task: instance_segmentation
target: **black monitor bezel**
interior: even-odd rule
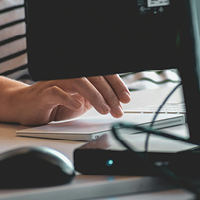
[[[199,77],[196,71],[199,71],[199,67],[198,60],[200,56],[198,51],[197,44],[196,25],[194,21],[197,16],[194,15],[195,9],[195,0],[181,0],[186,8],[183,18],[185,20],[183,25],[184,29],[181,34],[181,46],[182,50],[177,53],[177,59],[173,60],[168,63],[163,63],[163,68],[165,69],[169,68],[169,64],[170,62],[170,68],[178,68],[182,79],[183,88],[184,96],[186,104],[187,116],[186,116],[189,127],[190,136],[188,142],[199,144],[200,142],[199,126],[200,112],[200,107],[199,103],[200,101],[199,82]],[[92,68],[89,66],[87,71],[85,70],[79,71],[80,73],[78,75],[77,70],[72,70],[67,75],[67,71],[59,73],[49,73],[46,69],[38,68],[37,69],[31,65],[32,59],[30,56],[30,43],[31,31],[28,30],[27,33],[28,54],[30,63],[29,64],[29,69],[30,73],[34,80],[38,81],[39,80],[64,79],[62,78],[73,78],[85,76],[90,76],[108,74],[121,73],[131,71],[130,62],[134,63],[133,59],[132,61],[126,62],[125,67],[121,68],[118,65],[115,69],[112,65],[110,68],[99,68],[100,70],[96,68]],[[145,61],[139,70],[139,71],[146,70],[151,70],[160,69],[160,62],[158,62],[153,66],[145,67],[147,63]],[[43,0],[47,5],[49,1],[56,1],[54,0]],[[37,3],[39,7],[41,3],[41,0]],[[125,61],[125,56],[121,58]],[[30,0],[26,0],[26,4]],[[114,54],[113,58],[117,56]],[[178,2],[179,0],[173,0]],[[35,1],[37,0],[32,0],[32,2]],[[105,70],[103,73],[102,69]],[[111,61],[108,63],[111,64]],[[136,64],[139,65],[139,62]]]

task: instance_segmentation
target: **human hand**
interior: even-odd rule
[[[81,78],[61,80],[40,81],[30,86],[20,88],[14,92],[12,101],[14,105],[15,104],[18,117],[18,122],[25,125],[36,125],[45,124],[52,121],[64,120],[74,118],[80,116],[90,109],[92,106],[101,114],[106,114],[110,113],[113,117],[118,118],[123,115],[123,111],[120,103],[128,103],[131,99],[130,94],[126,86],[118,75],[109,75],[107,76],[98,76],[86,78],[85,77]]]

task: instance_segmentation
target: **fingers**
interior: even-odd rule
[[[94,77],[87,78],[95,87],[103,97],[110,108],[110,112],[112,116],[117,118],[122,116],[123,115],[123,111],[120,105],[119,99],[118,98],[115,92],[103,76],[98,76]]]
[[[107,103],[102,95],[94,85],[86,78],[79,78],[74,81],[73,86],[78,93],[90,102],[90,103],[99,113],[104,114],[108,114],[110,111],[111,110],[109,105]]]
[[[112,88],[115,93],[117,96],[120,102],[121,101],[123,103],[129,103],[131,99],[131,96],[129,91],[127,87],[119,76],[120,75],[114,74],[116,75],[111,75],[105,76],[106,81],[107,81]]]
[[[52,88],[56,87],[60,88],[65,92],[70,95],[80,94],[78,95],[80,95],[90,103],[99,113],[103,114],[107,114],[110,112],[110,108],[103,97],[97,89],[92,84],[87,78],[81,77],[83,78],[72,79],[62,80],[58,80],[48,81],[44,83],[43,88]],[[53,92],[52,89],[50,92],[54,93]],[[67,101],[66,104],[64,105],[67,105]]]
[[[56,86],[51,86],[53,87],[48,87],[47,89],[43,90],[42,95],[41,93],[43,102],[42,109],[50,109],[52,106],[52,108],[58,105],[62,105],[68,108],[73,110],[77,110],[81,109],[82,105],[81,101],[80,101],[76,98],[75,98],[64,91],[60,88]]]
[[[111,113],[112,116],[117,118],[122,117],[123,113],[122,106],[121,108],[120,101],[123,103],[128,103],[131,99],[130,94],[126,86],[123,82],[118,75],[109,75],[109,76],[102,77],[104,76],[89,77],[88,79],[95,87],[100,93],[103,97],[111,109],[110,113]]]
[[[55,107],[56,111],[52,112],[51,117],[52,120],[50,121],[57,121],[71,119],[76,118],[82,115],[86,112],[92,108],[91,104],[85,99],[79,95],[77,94],[78,95],[74,95],[73,98],[77,98],[80,102],[81,101],[83,106],[79,109],[78,110],[74,110],[70,109],[65,106],[60,106],[62,105]]]
[[[120,102],[124,103],[128,103],[131,99],[130,94],[126,86],[118,75],[109,75],[107,76],[98,76],[86,78],[84,77],[75,79],[61,80],[57,80],[48,82],[47,85],[53,87],[53,85],[55,85],[59,87],[63,90],[63,92],[69,93],[70,95],[75,94],[80,94],[83,98],[87,99],[90,103],[98,112],[102,114],[106,114],[111,113],[112,116],[118,118],[122,116],[123,115],[123,111]],[[63,97],[63,99],[67,98],[69,102],[61,102],[64,104],[62,105],[66,105],[70,102],[70,106],[73,106],[72,99],[70,101],[70,97],[66,97],[66,93]],[[61,95],[60,98],[62,98]]]

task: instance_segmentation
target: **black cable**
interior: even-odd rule
[[[149,161],[146,156],[146,153],[138,152],[132,147],[129,146],[125,141],[121,139],[117,131],[118,130],[124,128],[126,128],[138,130],[143,132],[147,132],[164,137],[166,137],[174,140],[183,141],[188,143],[188,141],[187,140],[180,137],[171,135],[161,131],[156,130],[150,127],[145,127],[137,125],[126,123],[114,123],[112,127],[112,132],[115,138],[124,146],[129,150],[131,151],[143,161],[144,165],[146,165],[152,172],[156,172],[156,174],[161,173],[159,174],[163,176],[168,180],[169,180],[173,182],[173,184],[177,184],[183,188],[195,194],[196,196],[196,200],[200,198],[200,192],[199,188],[194,185],[187,180],[177,175],[172,171],[167,168],[168,167],[164,165],[162,166],[156,166],[154,163],[150,162]]]
[[[181,87],[181,83],[180,83],[177,85],[176,86],[168,95],[164,100],[163,102],[159,107],[155,113],[155,114],[151,122],[150,127],[153,127],[155,121],[160,111],[167,101],[176,90],[180,85]],[[147,131],[147,135],[145,143],[145,152],[149,151],[148,150],[148,146],[150,133],[148,132]]]
[[[151,127],[146,127],[139,125],[138,125],[131,123],[132,124],[126,123],[114,123],[112,127],[112,130],[113,134],[117,140],[119,140],[122,144],[123,142],[124,141],[120,139],[117,132],[116,131],[116,130],[124,128],[127,128],[141,131],[142,132],[148,132],[153,134],[156,135],[171,139],[180,141],[187,142],[188,144],[188,140],[181,137],[169,134],[162,131],[156,130],[158,129],[154,129]],[[133,150],[133,148],[129,147],[129,149]],[[191,145],[191,142],[190,143]],[[127,149],[127,146],[126,147]]]
[[[126,123],[115,123],[112,127],[112,132],[114,136],[120,143],[139,157],[141,158],[144,163],[150,170],[158,173],[158,172],[167,179],[171,180],[174,183],[179,185],[183,188],[195,194],[196,196],[196,200],[200,198],[200,190],[197,186],[193,185],[190,181],[178,176],[172,171],[167,168],[167,166],[157,166],[153,163],[149,162],[148,157],[148,151],[147,153],[148,148],[148,142],[150,133],[175,140],[186,142],[188,143],[188,140],[180,137],[171,135],[162,131],[156,130],[152,128],[157,116],[164,105],[170,97],[181,84],[180,82],[168,95],[163,102],[159,107],[155,114],[151,123],[149,127],[145,127],[138,125]],[[126,128],[138,130],[147,133],[147,136],[145,144],[145,151],[146,153],[138,152],[132,147],[129,146],[125,141],[121,139],[117,131],[118,130],[123,128]]]

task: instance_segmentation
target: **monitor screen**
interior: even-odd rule
[[[102,75],[149,70],[178,68],[182,79],[184,95],[186,103],[187,117],[190,133],[190,142],[200,143],[200,133],[198,133],[200,114],[199,71],[199,59],[200,55],[199,50],[199,34],[198,19],[200,7],[198,0],[89,0],[26,0],[27,32],[27,39],[29,70],[33,80],[44,80],[74,78],[78,77]]]

